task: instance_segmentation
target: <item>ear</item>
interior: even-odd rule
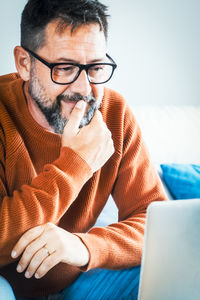
[[[20,46],[16,46],[14,49],[14,55],[16,68],[20,76],[24,81],[28,81],[30,78],[31,62],[30,57],[27,51]]]

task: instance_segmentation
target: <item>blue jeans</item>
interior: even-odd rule
[[[0,277],[0,299],[7,300],[14,300],[16,299],[13,292],[11,287],[7,280],[5,279],[1,276]]]
[[[134,268],[119,270],[109,270],[97,269],[86,272],[81,274],[75,282],[70,286],[63,290],[58,293],[47,296],[41,297],[36,298],[31,300],[137,300],[139,279],[140,273],[140,267],[134,267]],[[17,298],[17,300],[30,300],[27,298]]]

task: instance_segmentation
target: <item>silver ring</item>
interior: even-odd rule
[[[50,256],[51,254],[47,248],[48,247],[44,246],[43,249],[46,250],[47,255]]]

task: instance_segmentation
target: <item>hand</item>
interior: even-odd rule
[[[22,254],[22,257],[21,257],[17,267],[17,271],[21,273],[26,269],[25,278],[31,278],[34,274],[37,279],[42,277],[51,269],[56,265],[61,262],[69,264],[78,267],[83,266],[87,264],[89,260],[89,255],[88,251],[86,247],[78,237],[51,223],[47,223],[47,224],[35,227],[29,230],[22,236],[14,247],[11,254],[12,258],[16,258]]]
[[[71,148],[76,152],[88,163],[92,170],[94,172],[101,168],[111,156],[114,152],[113,139],[112,141],[111,133],[104,122],[100,111],[96,111],[94,116],[90,123],[86,126],[80,129],[79,128],[80,121],[84,115],[85,109],[85,103],[81,100],[74,108],[70,116],[69,120],[64,129],[62,137],[62,146],[66,146]],[[82,104],[81,108],[77,107]]]

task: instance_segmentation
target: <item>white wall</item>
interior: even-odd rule
[[[109,85],[123,94],[127,99],[130,104],[139,105],[165,105],[178,104],[176,105],[200,104],[200,86],[199,82],[200,76],[200,19],[199,15],[200,9],[200,0],[194,0],[112,0],[101,0],[110,7],[109,11],[111,15],[109,36],[108,51],[111,56],[117,61],[118,68],[112,80]],[[0,3],[1,56],[0,75],[9,72],[15,71],[13,56],[13,49],[15,45],[19,44],[19,37],[20,15],[26,0],[7,0]]]
[[[20,37],[20,23],[21,13],[23,8],[27,1],[25,0],[2,0],[0,3],[0,30],[1,48],[0,55],[1,53],[0,74],[1,75],[15,71],[16,71],[14,61],[13,54],[13,50],[16,45],[19,45]]]

